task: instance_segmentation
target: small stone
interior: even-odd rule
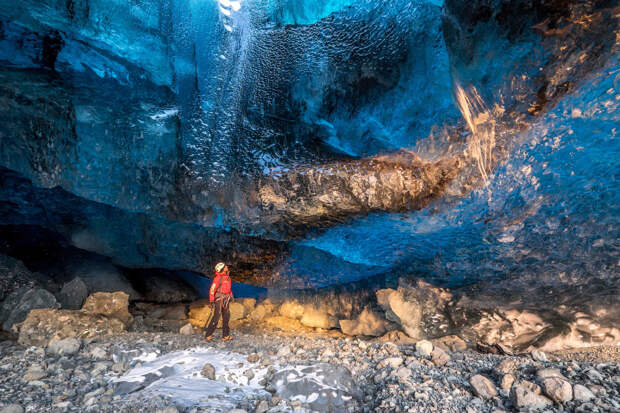
[[[543,351],[539,350],[532,350],[531,355],[532,359],[539,362],[544,362],[548,361],[548,359],[546,355]]]
[[[507,359],[502,360],[502,362],[495,368],[496,372],[504,374],[509,373],[513,373],[516,369],[518,365],[519,364],[517,360],[507,358]]]
[[[411,377],[412,373],[411,369],[408,368],[403,366],[397,369],[396,374],[399,378],[404,379]]]
[[[392,368],[398,368],[403,362],[403,358],[401,357],[388,357],[380,362],[377,367],[382,368],[388,366]]]
[[[283,346],[278,350],[277,355],[279,357],[285,357],[291,354],[291,351],[289,347],[289,346],[284,345],[286,346]]]
[[[0,413],[23,413],[24,409],[18,404],[13,404],[0,408]]]
[[[436,347],[432,350],[431,355],[431,359],[433,363],[437,366],[442,366],[449,362],[451,358],[450,357],[445,351],[438,347]]]
[[[81,345],[80,341],[74,338],[67,338],[50,343],[47,348],[48,352],[54,355],[60,356],[63,355],[72,355],[76,354],[79,350]]]
[[[545,394],[555,401],[559,403],[563,403],[572,400],[573,396],[573,392],[572,387],[569,382],[563,379],[556,377],[550,377],[543,380],[543,387]]]
[[[249,413],[246,410],[242,409],[231,409],[233,410],[229,410],[228,413]]]
[[[577,384],[573,386],[573,396],[574,400],[580,401],[583,402],[587,402],[595,398],[595,396],[590,389],[589,390],[586,386],[579,384]]]
[[[259,355],[257,353],[253,353],[247,356],[249,357],[247,358],[248,362],[253,363],[255,363],[259,361]]]
[[[497,390],[493,382],[484,376],[479,374],[470,378],[469,382],[473,388],[474,394],[484,399],[488,399],[497,396]]]
[[[552,404],[551,400],[543,396],[537,394],[526,387],[522,385],[516,385],[511,388],[510,394],[510,400],[516,407],[521,408],[535,408],[533,409],[543,408]]]
[[[593,368],[591,368],[586,371],[586,375],[590,380],[595,381],[603,381],[604,379],[600,372]]]
[[[433,350],[433,344],[429,341],[425,340],[421,340],[416,343],[416,352],[419,356],[426,357],[430,356]]]
[[[101,360],[107,358],[107,351],[100,347],[94,347],[89,353],[90,357],[94,359]]]
[[[215,368],[212,364],[208,363],[206,363],[203,367],[201,371],[202,376],[211,380],[215,380]]]
[[[179,333],[183,335],[189,335],[193,334],[193,328],[191,324],[189,322],[182,327],[180,328]]]
[[[541,387],[538,385],[532,382],[524,380],[522,380],[519,384],[529,390],[535,393],[536,394],[541,394]]]
[[[427,394],[423,392],[414,392],[414,398],[417,400],[428,400],[429,398],[428,394]]]
[[[555,368],[546,368],[537,371],[536,375],[539,379],[544,380],[544,379],[554,377],[559,378],[563,380],[567,380],[565,376],[563,375],[559,369]]]
[[[515,376],[509,373],[503,375],[500,384],[501,389],[508,391],[510,390],[515,380]]]
[[[158,409],[157,408],[156,413],[179,413],[179,410],[174,406],[169,406],[162,409]]]
[[[248,382],[254,378],[255,376],[255,375],[252,369],[247,369],[243,374],[244,376],[248,378]]]
[[[36,366],[31,366],[26,372],[23,377],[23,380],[27,382],[38,380],[45,378],[48,374],[39,366],[35,365]]]
[[[268,401],[262,400],[258,402],[255,409],[255,413],[263,413],[267,412],[268,409],[269,411],[269,406],[267,402]]]
[[[276,406],[280,404],[280,401],[281,403],[283,399],[279,397],[276,396],[272,397],[268,404],[273,407],[274,406]]]

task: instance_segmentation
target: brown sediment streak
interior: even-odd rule
[[[413,153],[406,150],[391,154],[363,159],[293,169],[279,176],[271,176],[263,180],[259,185],[259,197],[264,217],[267,222],[274,223],[282,222],[291,225],[328,225],[353,216],[374,212],[396,212],[423,208],[431,201],[443,194],[447,186],[458,176],[459,172],[465,165],[464,158],[456,156],[432,162],[423,161]]]

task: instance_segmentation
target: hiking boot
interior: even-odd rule
[[[205,337],[204,341],[207,342],[209,342],[213,340],[214,338],[214,336],[210,335],[212,336]]]
[[[228,341],[233,340],[233,336],[229,335],[229,336],[222,337],[221,341]]]

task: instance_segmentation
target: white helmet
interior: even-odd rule
[[[217,272],[221,272],[224,268],[225,267],[225,263],[221,262],[219,262],[215,267],[215,271]]]

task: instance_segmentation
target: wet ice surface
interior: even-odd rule
[[[185,407],[196,406],[221,409],[234,409],[245,397],[252,398],[267,394],[264,388],[258,384],[265,376],[267,368],[248,362],[246,355],[209,348],[198,347],[186,350],[173,352],[160,357],[156,353],[144,354],[135,359],[147,360],[128,372],[123,376],[112,380],[118,393],[135,391],[136,396],[149,398],[159,395],[172,399],[177,405]],[[214,367],[216,380],[210,380],[199,373],[207,362]],[[248,369],[252,369],[254,376],[251,380],[244,374]]]

